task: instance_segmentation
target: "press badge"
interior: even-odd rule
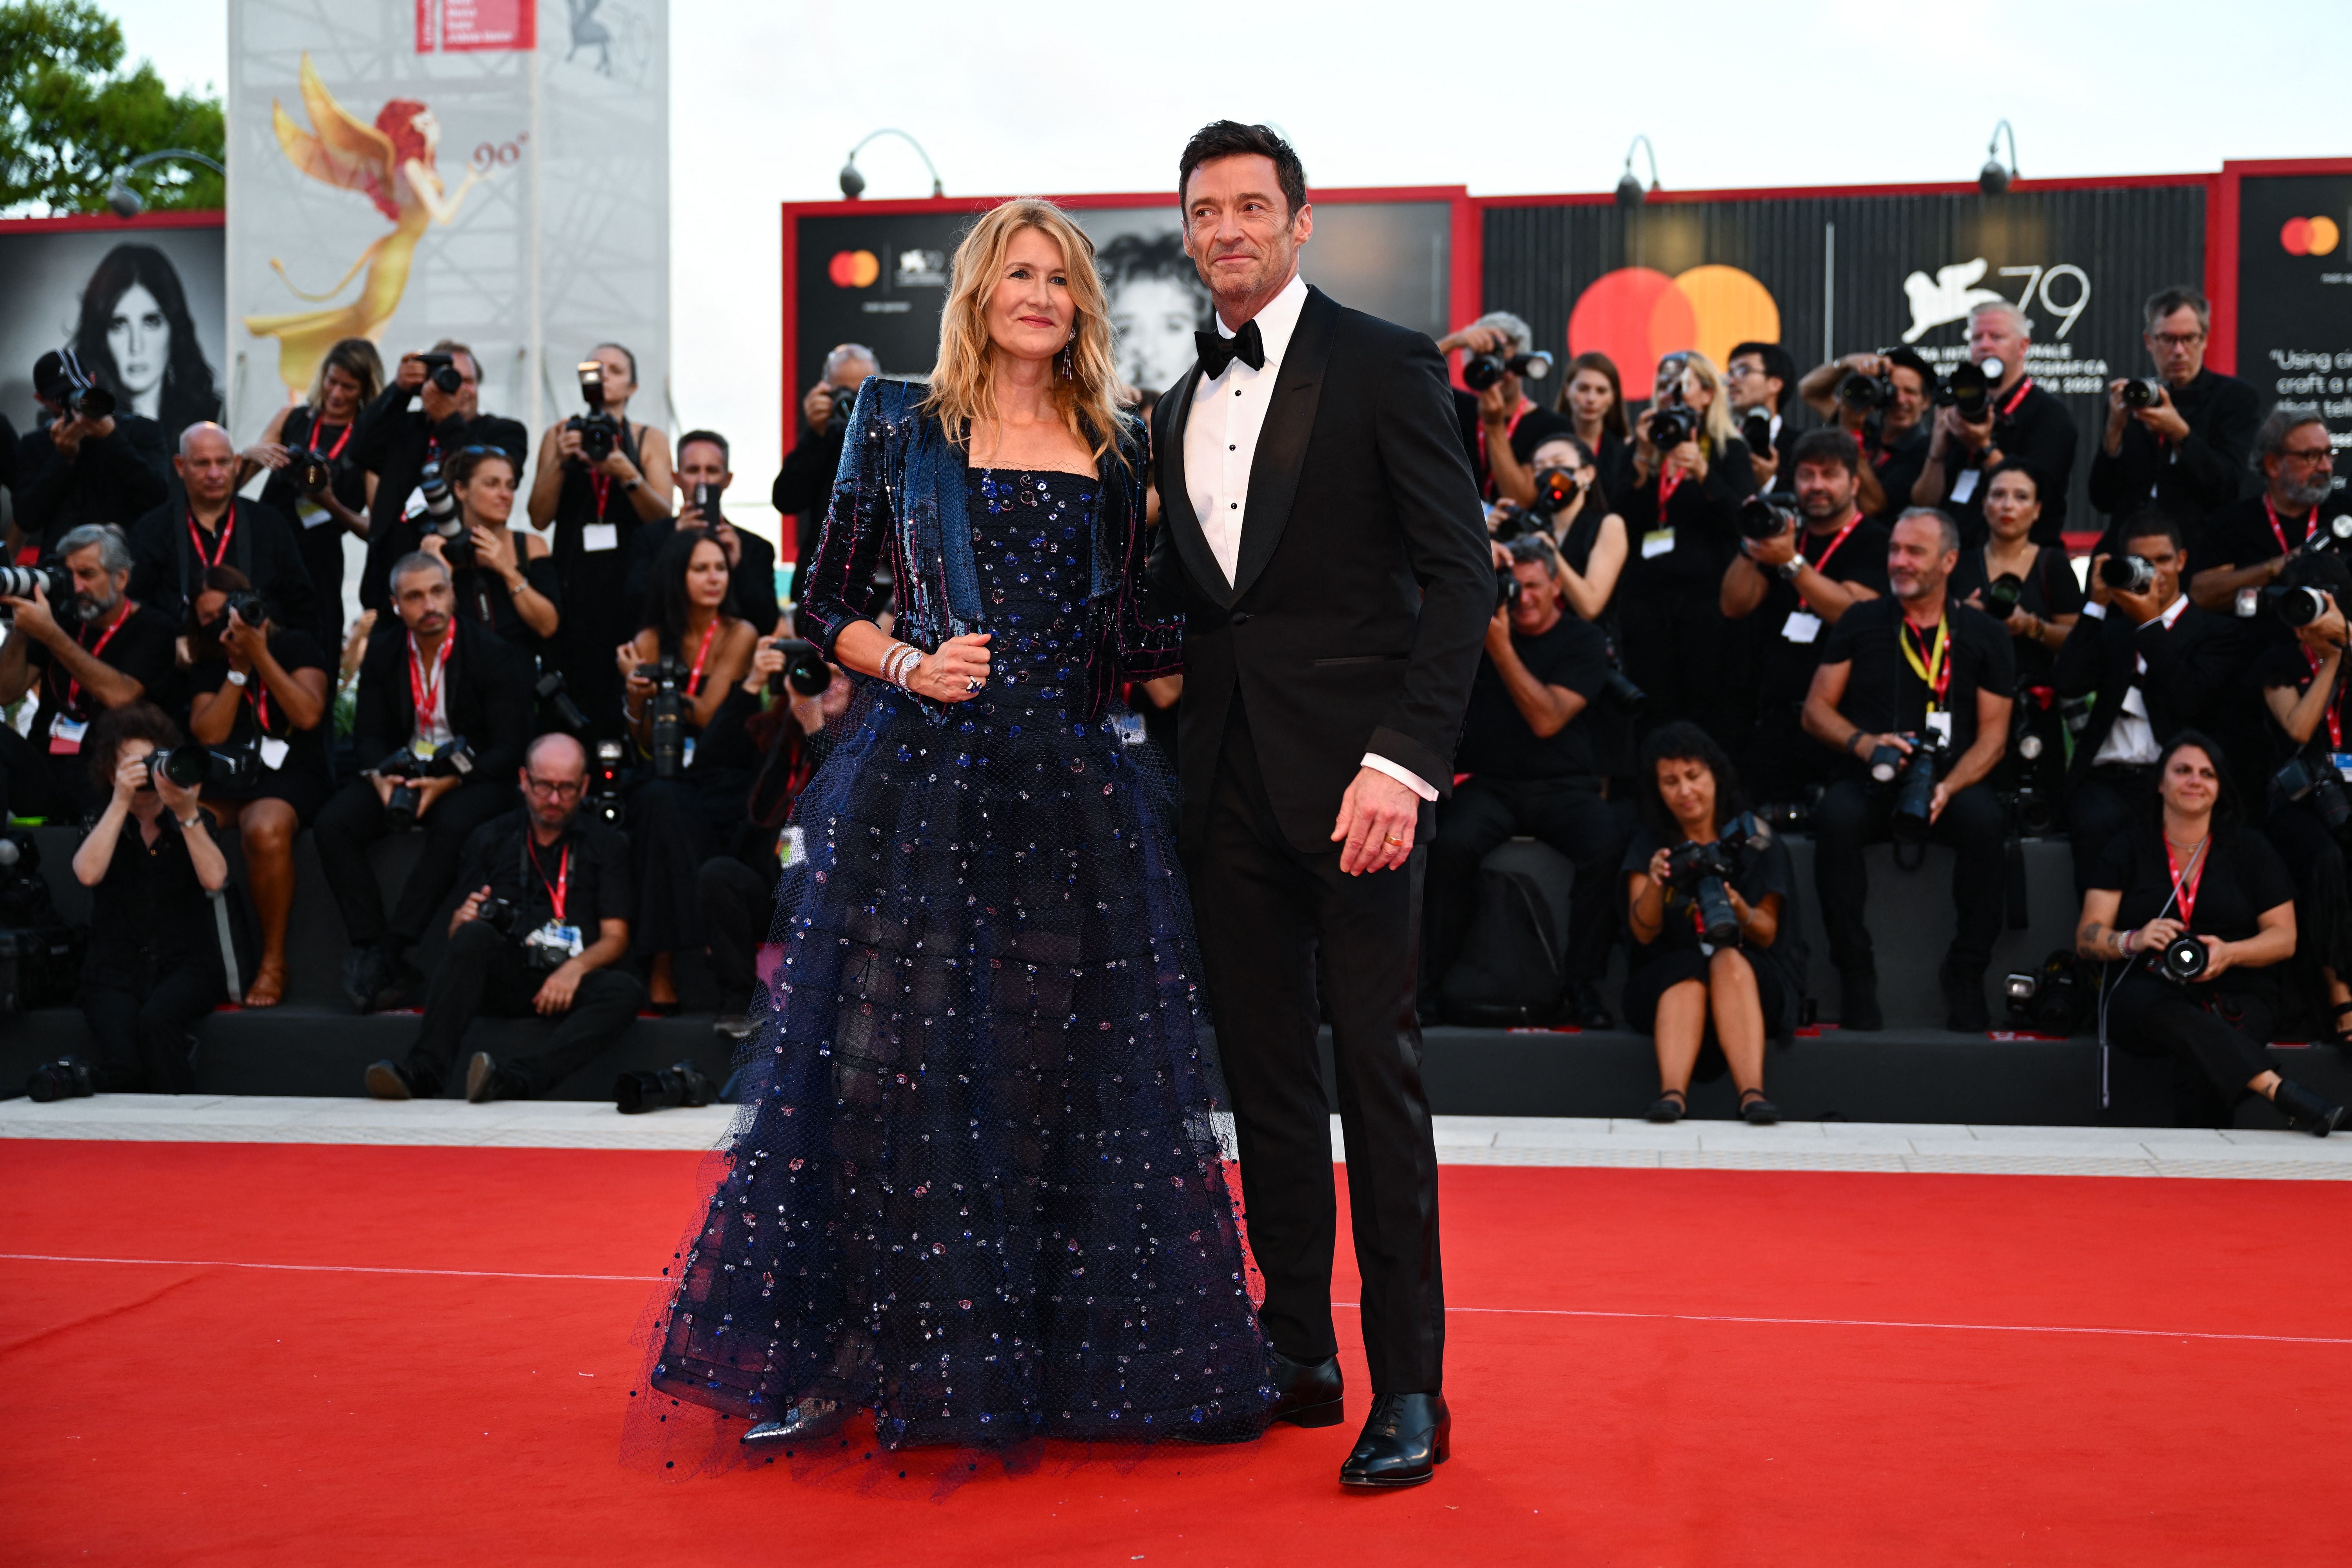
[[[58,713],[52,718],[48,748],[49,754],[78,754],[81,748],[82,741],[88,728],[88,722],[76,721]]]
[[[1800,609],[1790,612],[1784,623],[1782,635],[1786,640],[1793,644],[1811,644],[1817,639],[1822,626],[1821,619],[1811,612]]]
[[[1955,481],[1949,500],[1954,503],[1963,503],[1969,500],[1976,491],[1979,478],[1979,470],[1973,468],[1962,469]]]
[[[1675,547],[1675,529],[1668,527],[1651,531],[1643,534],[1642,543],[1642,558],[1647,560],[1671,552]]]
[[[1140,715],[1129,711],[1111,716],[1111,726],[1122,745],[1140,745],[1147,738],[1144,721]]]
[[[413,489],[403,508],[402,516],[404,521],[413,521],[425,510],[425,500],[421,489]]]
[[[315,528],[331,521],[331,514],[322,506],[306,497],[298,500],[296,508],[297,517],[305,529]]]
[[[2352,783],[2352,753],[2333,753],[2333,760],[2340,778]]]
[[[1947,710],[1929,711],[1926,717],[1926,726],[1928,731],[1933,734],[1943,743],[1948,745],[1952,740],[1952,714]]]
[[[805,858],[804,830],[799,824],[785,826],[779,837],[777,852],[780,866],[788,867],[801,863]]]
[[[572,957],[578,957],[583,952],[583,947],[580,929],[575,926],[558,923],[551,920],[538,933],[541,945],[560,946],[569,952]]]
[[[290,743],[284,739],[263,736],[258,741],[258,754],[264,766],[274,771],[282,768],[290,752]]]
[[[584,552],[597,552],[613,551],[619,547],[617,524],[606,522],[583,524],[582,531],[582,548]]]

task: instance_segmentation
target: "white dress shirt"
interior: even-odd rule
[[[2094,765],[2109,764],[2152,765],[2160,759],[2161,749],[2154,734],[2142,688],[2136,682],[2128,690],[2113,724],[2094,759]],[[2189,602],[2186,595],[2180,595],[2156,618],[2169,631]],[[2104,619],[2108,606],[2086,603],[2083,613],[2095,619]],[[2146,658],[2135,653],[2136,672],[2144,677],[2147,672]]]
[[[1236,357],[1219,376],[1202,378],[1195,387],[1183,442],[1187,495],[1215,562],[1230,585],[1236,580],[1252,465],[1268,405],[1308,293],[1303,277],[1295,274],[1287,285],[1255,315],[1265,355],[1264,367],[1254,369]],[[1401,765],[1368,752],[1361,763],[1402,783],[1424,800],[1436,800],[1438,789]],[[1214,328],[1222,338],[1237,335],[1217,314]]]

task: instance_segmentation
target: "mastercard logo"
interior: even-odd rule
[[[872,285],[880,275],[881,264],[876,254],[867,249],[836,251],[828,263],[828,276],[835,286],[846,289],[861,289]]]
[[[2342,237],[2337,224],[2327,216],[2291,217],[2282,226],[2279,238],[2283,247],[2289,255],[2315,257],[2328,255],[2336,250]]]
[[[1630,398],[1646,397],[1663,355],[1696,348],[1721,366],[1739,342],[1778,342],[1781,322],[1773,295],[1758,279],[1735,267],[1709,263],[1672,276],[1646,267],[1623,268],[1601,275],[1581,292],[1570,312],[1567,342],[1571,355],[1591,352],[1605,353],[1618,367]]]

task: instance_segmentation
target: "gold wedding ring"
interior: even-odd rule
[[[1387,836],[1384,839],[1384,843],[1394,846],[1401,845],[1404,842],[1399,836]]]

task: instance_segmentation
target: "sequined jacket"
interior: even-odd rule
[[[845,626],[866,616],[862,603],[878,560],[887,559],[896,585],[894,636],[929,652],[953,637],[984,630],[968,510],[968,470],[961,450],[947,438],[938,417],[921,409],[922,385],[875,376],[860,387],[850,420],[825,521],[803,584],[797,628],[829,653]],[[1098,467],[1102,500],[1095,512],[1091,577],[1082,637],[1094,694],[1088,718],[1098,718],[1121,682],[1178,673],[1182,668],[1182,614],[1163,606],[1148,584],[1143,482],[1147,436],[1139,420],[1127,419]],[[950,706],[925,700],[925,712],[935,721],[944,721]]]

